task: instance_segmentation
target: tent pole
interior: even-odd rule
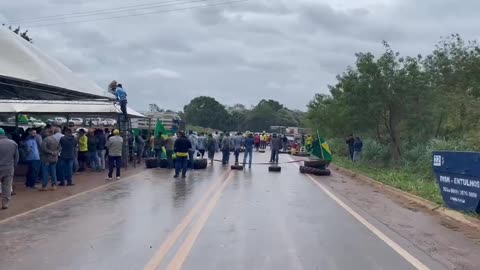
[[[66,128],[70,128],[69,123],[70,119],[70,115],[68,113],[66,116]]]
[[[15,114],[15,129],[17,132],[18,128],[18,117],[19,119],[18,115],[19,116],[18,112],[16,113]]]

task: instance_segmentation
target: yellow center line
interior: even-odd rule
[[[224,181],[229,175],[231,171],[229,170],[222,174],[220,178],[221,180],[212,184],[203,197],[199,201],[194,208],[193,207],[190,211],[177,226],[173,232],[169,234],[166,240],[162,244],[158,250],[148,263],[144,268],[144,270],[154,270],[158,268],[162,262],[168,252],[173,246],[185,230],[191,223],[193,219],[205,204],[212,193],[220,186],[220,189],[222,189],[224,185],[220,185],[220,182]]]
[[[210,200],[207,206],[200,216],[198,221],[185,240],[168,266],[166,270],[179,270],[182,266],[190,252],[195,242],[203,228],[210,215],[218,202],[223,192],[226,187],[231,181],[233,177],[233,173],[223,182],[222,186],[218,189],[214,195]]]

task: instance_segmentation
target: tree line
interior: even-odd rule
[[[317,94],[308,105],[307,120],[310,126],[319,130],[326,136],[332,138],[343,138],[352,132],[372,139],[376,142],[389,147],[390,157],[394,162],[400,160],[404,152],[410,148],[436,138],[467,141],[472,147],[479,147],[480,87],[480,49],[477,41],[464,41],[457,33],[441,40],[431,53],[427,55],[404,56],[393,50],[387,42],[383,42],[384,52],[377,57],[369,52],[356,53],[356,62],[337,77],[336,84],[328,86],[330,95]]]
[[[212,97],[202,96],[193,99],[189,104],[184,107],[183,117],[189,125],[200,126],[202,127],[228,131],[250,131],[255,132],[268,131],[270,126],[278,126],[295,127],[302,126],[304,121],[305,113],[297,110],[291,110],[274,100],[262,100],[255,106],[248,108],[240,103],[233,106],[226,106],[220,103]]]

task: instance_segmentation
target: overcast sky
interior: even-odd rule
[[[429,53],[441,37],[453,33],[459,33],[466,39],[478,39],[480,1],[476,0],[293,0],[251,0],[247,2],[119,19],[35,27],[30,27],[30,34],[36,45],[74,71],[90,78],[104,88],[113,79],[123,82],[128,93],[130,105],[139,110],[147,109],[149,103],[156,103],[163,108],[179,110],[193,98],[200,95],[209,95],[229,106],[239,102],[248,105],[256,104],[262,98],[278,100],[290,108],[305,110],[305,106],[315,93],[327,93],[327,85],[335,82],[335,76],[354,62],[354,53],[362,51],[381,52],[381,41],[386,40],[397,50],[404,54]],[[0,5],[0,22],[37,17],[143,4],[158,3],[172,6],[101,15],[93,18],[99,18],[202,5],[198,0],[68,0],[21,0],[17,1],[3,1]],[[30,26],[76,20],[87,20],[93,17],[78,17],[65,20],[26,22],[18,24]],[[234,0],[205,0],[209,3],[220,3]],[[196,2],[182,5],[177,3]]]

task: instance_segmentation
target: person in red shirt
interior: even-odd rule
[[[261,139],[259,134],[257,134],[259,133],[255,134],[254,138],[254,142],[257,153],[259,150]]]

